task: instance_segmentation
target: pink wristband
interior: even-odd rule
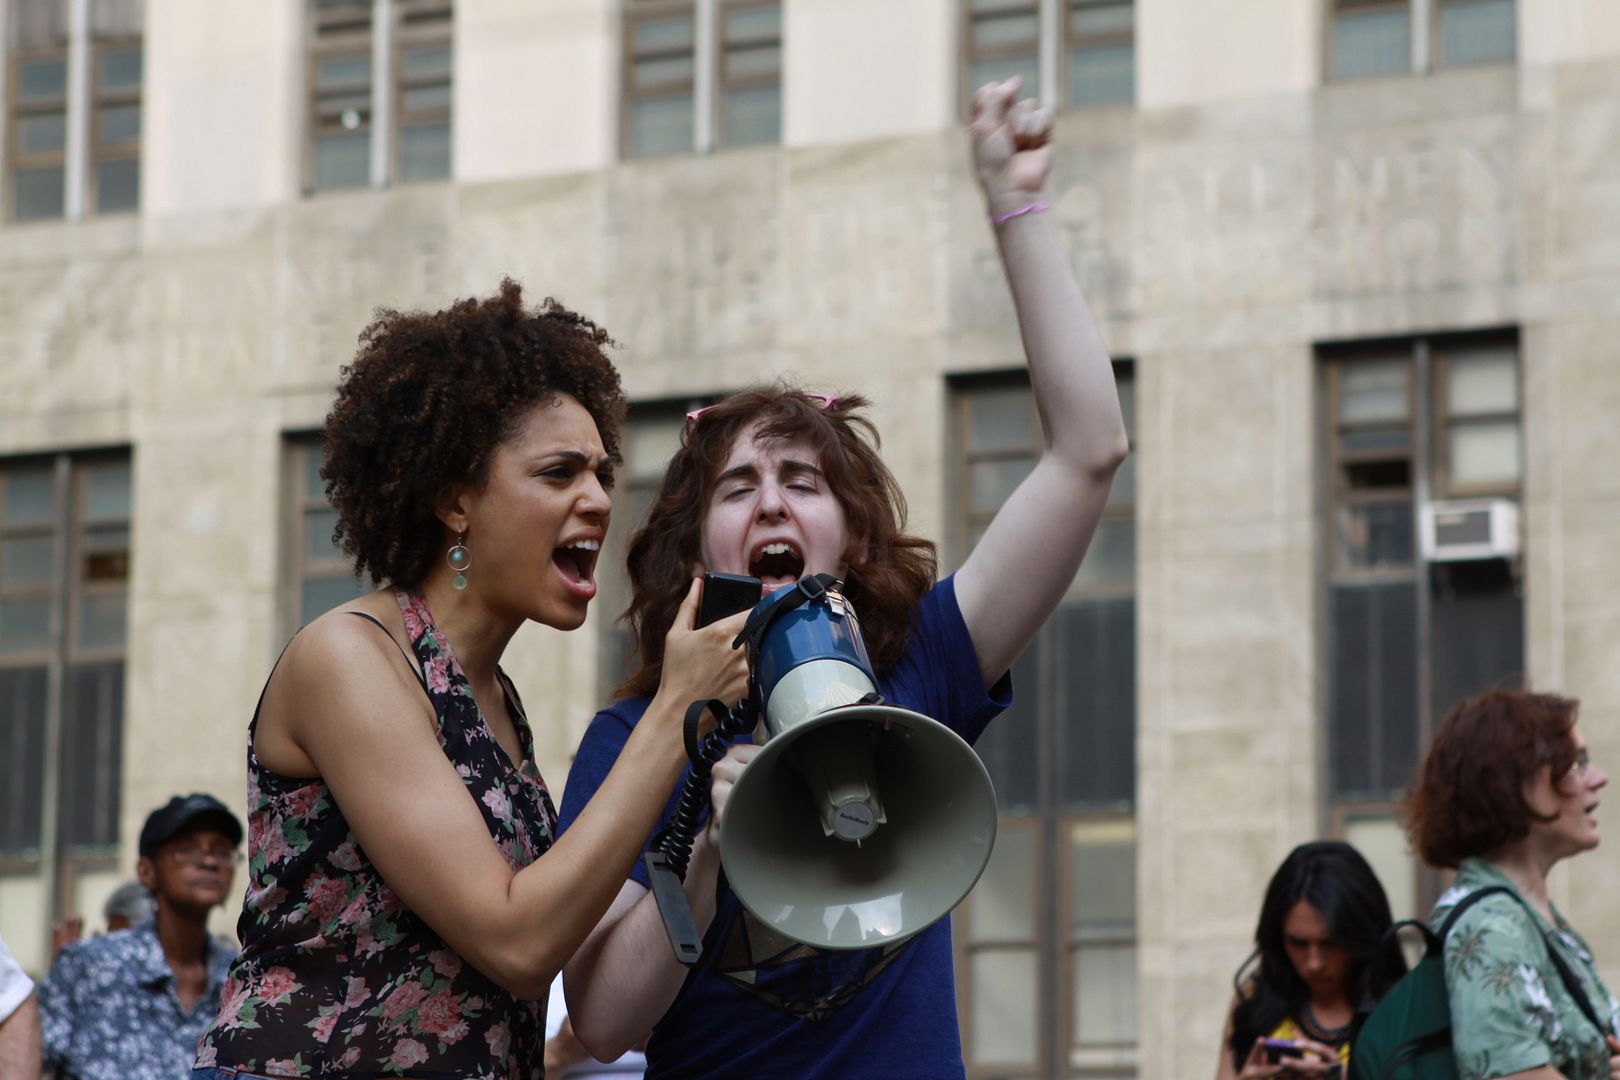
[[[1049,209],[1049,203],[1042,201],[1032,203],[1023,207],[1003,214],[991,216],[989,220],[993,225],[999,225],[1021,216],[1032,213],[1043,212]]]

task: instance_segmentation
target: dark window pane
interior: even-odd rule
[[[64,837],[69,848],[115,848],[118,843],[124,668],[122,661],[77,666],[69,670],[64,711],[63,753],[64,757]]]
[[[403,74],[408,78],[446,76],[450,73],[452,64],[452,48],[447,44],[439,46],[409,50],[404,53]]]
[[[43,786],[46,674],[45,668],[0,669],[0,857],[37,856],[41,838]]]
[[[137,104],[122,104],[111,106],[103,106],[100,110],[100,128],[102,142],[111,144],[126,143],[138,140],[141,132],[141,106]]]
[[[16,538],[0,542],[0,584],[15,586],[44,584],[50,581],[53,557],[54,538],[48,535]]]
[[[96,197],[98,213],[111,213],[137,210],[139,203],[139,184],[140,168],[138,159],[127,159],[97,163],[96,168]]]
[[[314,183],[316,188],[323,190],[365,186],[370,180],[370,134],[361,130],[355,133],[319,135],[315,140]]]
[[[780,5],[734,9],[725,14],[725,37],[727,41],[742,39],[780,38],[782,26]]]
[[[1135,802],[1135,718],[1136,706],[1135,599],[1128,597],[1066,604],[1054,616],[1048,633],[1053,638],[1056,709],[1063,803],[1072,810],[1103,809],[1129,809]],[[1021,694],[1033,694],[1034,686],[1027,684],[1018,688]]]
[[[635,50],[639,53],[675,49],[689,49],[693,47],[693,19],[689,16],[640,21],[635,24],[633,38]]]
[[[116,648],[125,645],[127,622],[127,600],[125,592],[121,590],[113,593],[96,593],[83,597],[80,602],[77,624],[78,647],[85,649]]]
[[[450,108],[452,101],[452,92],[450,83],[434,83],[406,89],[403,94],[403,109],[407,112],[414,113],[430,110]]]
[[[16,143],[19,153],[24,155],[60,153],[65,148],[66,112],[54,111],[18,117],[16,124]]]
[[[1439,63],[1444,66],[1513,61],[1516,51],[1515,0],[1447,0],[1440,7],[1440,50]]]
[[[1135,557],[1136,527],[1134,519],[1117,519],[1101,521],[1074,581],[1074,588],[1084,590],[1129,587],[1135,580]]]
[[[1070,73],[1069,104],[1079,106],[1097,106],[1128,103],[1134,100],[1135,79],[1134,44],[1118,44],[1077,47],[1070,51]]]
[[[320,615],[370,590],[370,585],[364,585],[352,576],[341,576],[305,579],[300,590],[300,603],[299,624],[304,625]]]
[[[1385,569],[1411,566],[1414,557],[1413,510],[1409,502],[1341,506],[1336,516],[1338,565],[1341,570]]]
[[[1417,758],[1417,684],[1416,593],[1411,582],[1364,587],[1336,586],[1330,592],[1330,665],[1329,678],[1330,770],[1334,794],[1341,799],[1383,799],[1397,796],[1406,787]]]
[[[313,443],[306,447],[303,454],[304,462],[304,491],[307,496],[325,498],[325,483],[320,474],[324,459],[324,448],[322,443]]]
[[[67,65],[65,55],[23,62],[18,65],[18,99],[20,103],[50,100],[65,97]]]
[[[4,501],[0,508],[0,514],[7,526],[44,523],[52,520],[54,503],[52,469],[48,466],[10,469],[4,475]]]
[[[138,47],[105,51],[101,57],[101,86],[104,91],[118,91],[139,90],[142,78],[142,49]]]
[[[975,744],[995,787],[999,806],[1004,813],[1022,813],[1036,810],[1038,797],[1037,754],[1037,720],[1039,708],[1038,645],[1031,645],[1015,662],[1012,669],[1015,698],[1012,707],[991,722]]]
[[[970,96],[988,82],[1005,80],[1014,76],[1020,77],[1025,88],[1034,88],[1039,86],[1039,62],[1037,56],[1031,53],[1027,55],[1008,56],[974,60],[969,66],[968,91]]]
[[[0,655],[44,650],[49,644],[49,626],[51,603],[48,598],[0,600]]]
[[[317,86],[323,88],[333,86],[351,85],[369,82],[371,75],[371,59],[369,55],[357,55],[326,58],[318,62],[316,77]]]
[[[1523,603],[1506,560],[1436,565],[1431,613],[1433,654],[1431,715],[1437,719],[1458,701],[1492,688],[1522,686],[1525,672]]]
[[[694,136],[692,99],[688,96],[640,101],[632,103],[630,121],[630,152],[636,156],[688,153],[692,152]]]
[[[1408,12],[1403,4],[1397,7],[1365,11],[1344,11],[1335,17],[1333,35],[1333,75],[1338,79],[1403,73],[1410,70],[1411,63]]]
[[[780,140],[781,92],[779,85],[728,91],[724,94],[724,121],[723,142],[732,146],[776,142]]]
[[[447,178],[450,173],[451,139],[449,123],[405,127],[400,129],[399,166],[399,179],[403,181],[425,181]]]
[[[131,510],[132,472],[130,462],[126,460],[105,461],[83,467],[85,497],[84,510],[85,516],[90,519],[129,518]]]

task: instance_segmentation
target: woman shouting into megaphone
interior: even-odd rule
[[[974,98],[971,127],[974,164],[1017,313],[1044,440],[1041,458],[1005,502],[957,573],[936,581],[935,545],[906,531],[904,498],[880,456],[865,397],[821,395],[779,385],[745,390],[688,416],[684,436],[628,557],[633,594],[628,613],[641,660],[620,700],[596,716],[578,751],[561,810],[564,830],[594,796],[661,684],[665,634],[692,610],[680,607],[696,574],[710,571],[759,578],[770,591],[819,573],[836,576],[859,619],[883,700],[939,720],[970,744],[1011,701],[1009,667],[1053,610],[1080,566],[1128,444],[1110,361],[1050,218],[1046,184],[1052,156],[1050,118],[1011,81],[982,88]],[[642,866],[635,866],[615,903],[565,971],[566,992],[576,1035],[597,1058],[609,1059],[650,1033],[649,1077],[945,1078],[963,1076],[948,919],[902,941],[864,949],[820,949],[789,942],[748,912],[719,878],[715,828],[722,828],[727,790],[755,748],[738,746],[715,769],[714,815],[694,847],[684,888],[704,939],[702,960],[690,971],[674,959]]]

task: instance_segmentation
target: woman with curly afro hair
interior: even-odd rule
[[[744,390],[692,415],[648,516],[628,552],[633,595],[628,615],[641,660],[621,700],[597,714],[571,768],[563,809],[566,839],[610,790],[609,779],[681,665],[667,648],[690,573],[708,571],[759,578],[766,589],[784,588],[807,575],[831,574],[845,583],[885,701],[934,717],[970,744],[1010,701],[1009,669],[1073,582],[1129,445],[1109,358],[1048,215],[1044,185],[1052,160],[1051,119],[1011,81],[984,87],[975,97],[972,141],[976,170],[1018,314],[1044,446],[1038,461],[1001,507],[957,572],[938,582],[933,544],[906,532],[904,499],[882,459],[862,396],[816,394],[780,384]],[[702,962],[690,972],[673,958],[643,868],[635,865],[615,905],[564,975],[575,1036],[598,1059],[610,1059],[646,1036],[650,1076],[715,1079],[789,1076],[799,1080],[946,1080],[963,1077],[948,920],[940,920],[908,940],[851,950],[799,947],[748,912],[717,874],[717,839],[733,784],[759,746],[736,744],[713,770],[711,823],[695,839],[685,883],[691,908],[705,934]]]
[[[555,844],[555,810],[534,763],[533,738],[515,689],[498,667],[503,649],[525,621],[576,630],[596,590],[594,567],[608,523],[622,396],[604,330],[553,301],[528,311],[517,284],[506,280],[492,298],[462,300],[437,313],[383,311],[362,336],[327,419],[324,479],[340,518],[335,538],[380,589],[325,614],[295,635],[272,673],[248,733],[249,884],[238,930],[244,946],[225,987],[220,1013],[200,1046],[199,1075],[354,1077],[384,1075],[540,1078],[548,985],[612,902],[685,762],[681,724],[688,701],[741,694],[747,670],[730,622],[694,631],[695,586],[663,642],[672,675],[587,816]]]

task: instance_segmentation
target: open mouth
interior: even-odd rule
[[[805,563],[802,553],[793,543],[785,541],[772,541],[762,545],[755,550],[749,562],[749,575],[757,578],[767,585],[797,582],[804,573]]]
[[[568,580],[579,585],[587,585],[592,583],[595,564],[600,552],[600,541],[592,539],[582,539],[569,542],[556,548],[553,553],[553,561]]]

